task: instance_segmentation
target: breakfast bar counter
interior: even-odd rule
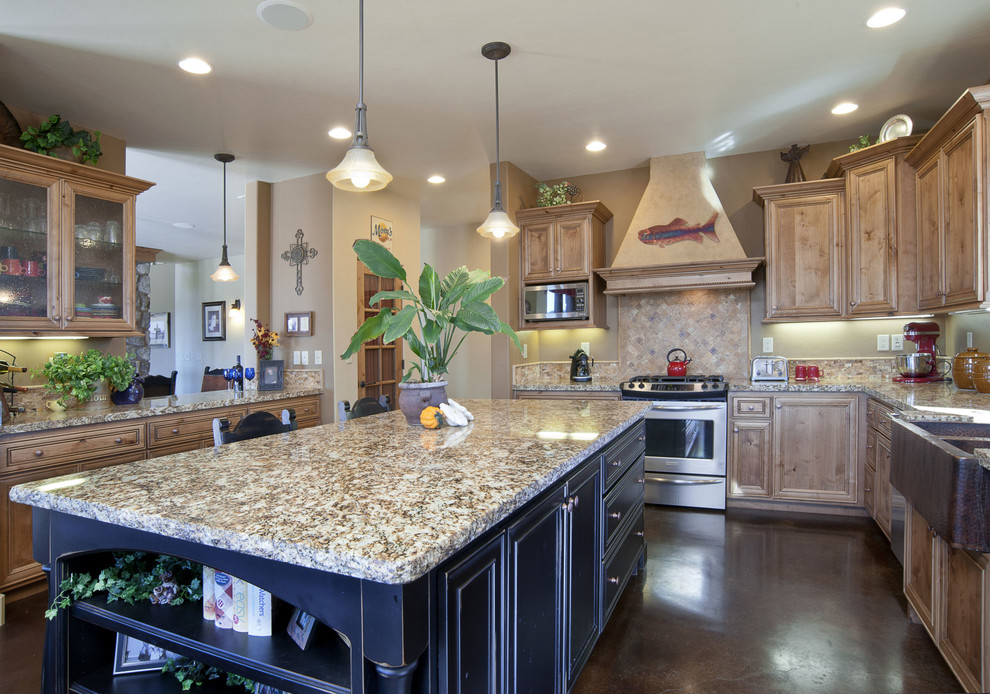
[[[510,401],[466,401],[476,419],[467,427],[430,430],[409,426],[397,412],[13,486],[11,500],[34,507],[35,557],[50,568],[50,595],[73,568],[113,549],[135,549],[179,556],[227,571],[308,612],[339,634],[350,651],[346,681],[328,684],[305,668],[287,673],[281,663],[256,661],[237,645],[204,645],[189,635],[111,615],[107,605],[75,605],[52,622],[47,641],[46,692],[64,692],[77,680],[95,676],[91,657],[80,663],[67,647],[82,623],[133,635],[293,691],[364,691],[368,678],[378,678],[377,691],[454,691],[450,676],[485,676],[475,672],[458,674],[446,633],[456,620],[478,617],[449,611],[458,567],[498,545],[498,570],[487,578],[499,584],[534,570],[524,564],[527,536],[559,543],[528,555],[561,576],[533,573],[533,580],[504,592],[522,602],[532,585],[559,586],[543,599],[551,635],[574,626],[570,618],[562,621],[553,601],[593,585],[594,637],[548,642],[574,646],[552,655],[549,681],[524,669],[512,676],[552,683],[545,691],[559,691],[579,671],[624,584],[643,560],[641,473],[643,403]],[[523,634],[491,644],[488,631],[465,624],[463,648],[490,651],[524,665]],[[621,527],[604,519],[607,492],[621,487],[630,506],[621,510]],[[503,615],[507,605],[492,603],[493,614]],[[488,674],[501,681],[501,664]],[[579,545],[595,551],[580,557]],[[548,526],[532,518],[554,518]],[[536,527],[552,529],[542,537]],[[496,601],[502,590],[486,595]]]

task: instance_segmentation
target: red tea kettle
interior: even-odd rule
[[[687,370],[687,365],[692,361],[687,356],[683,349],[676,348],[669,351],[666,356],[668,361],[667,374],[669,376],[681,377],[686,376]],[[672,360],[672,356],[679,352],[682,358],[678,360]]]

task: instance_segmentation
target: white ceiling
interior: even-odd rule
[[[423,226],[478,224],[488,211],[487,164],[495,159],[493,65],[479,53],[482,44],[499,39],[512,45],[512,54],[500,63],[501,155],[540,180],[640,166],[651,156],[702,150],[714,157],[873,134],[895,112],[911,115],[918,130],[927,128],[965,88],[990,79],[990,0],[901,0],[909,14],[898,24],[878,31],[866,28],[863,21],[883,3],[859,0],[642,0],[542,2],[531,0],[366,0],[365,86],[370,142],[401,193],[423,197]],[[86,0],[0,0],[0,102],[42,114],[53,113],[128,141],[127,173],[159,184],[138,199],[138,243],[166,249],[176,258],[215,257],[221,233],[221,165],[212,158],[216,151],[232,152],[238,159],[228,166],[228,231],[232,254],[241,253],[242,204],[235,198],[247,180],[277,181],[327,170],[339,162],[348,144],[326,136],[333,125],[353,126],[357,89],[357,0],[301,0],[314,14],[313,26],[299,32],[278,31],[262,23],[255,14],[256,0]],[[178,71],[176,61],[195,54],[215,65],[213,74],[198,77]],[[858,102],[861,109],[846,117],[831,116],[829,109],[843,99]],[[609,148],[593,155],[583,148],[593,137],[606,141]],[[424,183],[435,172],[448,178],[442,187]],[[176,230],[172,222],[193,222],[193,231]]]

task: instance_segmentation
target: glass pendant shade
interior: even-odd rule
[[[224,246],[221,262],[215,272],[210,275],[211,280],[219,282],[227,282],[239,279],[239,277],[230,264],[227,258],[226,246]]]
[[[513,224],[508,215],[502,208],[500,204],[495,204],[486,219],[477,230],[483,237],[491,239],[497,239],[508,238],[514,236],[519,233],[519,228]]]
[[[327,180],[337,188],[343,190],[353,192],[369,192],[384,189],[394,178],[377,161],[371,148],[353,144],[348,150],[340,164],[326,174]]]

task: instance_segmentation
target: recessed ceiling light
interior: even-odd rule
[[[213,71],[213,67],[207,62],[199,58],[191,57],[180,60],[178,64],[181,69],[192,74],[207,74]]]
[[[831,111],[832,114],[839,115],[845,115],[853,112],[858,109],[858,105],[850,102],[842,102],[834,107]]]
[[[866,25],[871,28],[882,28],[893,24],[901,20],[906,14],[906,10],[896,7],[889,7],[880,10],[875,13],[867,20]]]
[[[446,179],[442,176],[438,175],[432,175],[427,179],[429,183],[437,184],[444,183]]]
[[[329,136],[335,139],[349,139],[352,135],[351,131],[346,128],[338,126],[328,131]]]
[[[607,146],[606,144],[598,140],[594,140],[586,145],[587,150],[592,152],[596,152],[604,150]]]
[[[173,227],[180,229],[191,229],[195,228],[195,224],[184,222],[177,222],[172,224]]]
[[[256,14],[262,22],[276,29],[287,31],[298,31],[309,27],[313,22],[313,15],[304,5],[290,0],[265,0],[256,7]]]

